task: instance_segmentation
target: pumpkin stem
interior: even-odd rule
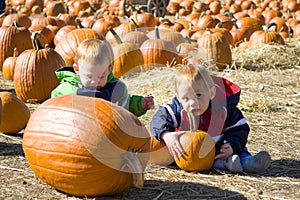
[[[82,24],[79,18],[77,17],[75,20],[77,24],[77,28],[81,29],[79,28],[85,28]]]
[[[12,27],[13,26],[17,28],[20,27],[18,23],[14,20],[12,23]]]
[[[128,152],[122,154],[123,162],[122,166],[121,164],[121,169],[122,171],[131,172],[133,175],[133,185],[138,188],[142,188],[144,183],[144,179],[143,168],[139,159],[137,155],[137,152],[132,151],[128,151]],[[125,170],[126,169],[128,170]]]
[[[39,39],[40,37],[40,32],[38,31],[36,31],[32,33],[31,37],[34,49],[36,50],[40,50],[44,48],[43,47]]]
[[[13,57],[18,57],[18,53],[19,55],[17,48],[14,48],[13,51]]]
[[[188,112],[188,116],[190,124],[190,132],[193,132],[197,131],[198,127],[198,121],[196,117],[194,115],[192,111],[190,112]]]
[[[224,13],[223,16],[229,17],[233,19],[236,19],[233,14],[234,13],[232,13],[228,11]]]
[[[266,24],[267,31],[265,32],[268,32],[272,26],[275,26],[275,32],[277,32],[277,27],[278,27],[276,22],[273,22],[271,23],[267,25]]]
[[[160,39],[159,30],[158,26],[155,26],[155,35],[156,39]]]
[[[113,35],[116,40],[118,44],[122,44],[123,43],[121,39],[112,27],[110,26],[108,29]]]
[[[140,28],[136,22],[135,19],[131,18],[131,20],[133,23],[135,27],[135,31],[136,31]]]
[[[170,19],[165,18],[161,18],[160,21],[161,23],[166,24],[170,26],[176,25],[169,20]]]
[[[226,20],[221,22],[220,22],[216,24],[215,28],[222,28],[222,25],[226,23],[231,22],[231,20]]]
[[[94,11],[93,19],[96,20],[101,12],[101,10],[99,8],[95,13]]]

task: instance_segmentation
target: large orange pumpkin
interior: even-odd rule
[[[15,134],[22,130],[26,125],[29,119],[30,115],[30,111],[26,104],[24,103],[15,95],[10,92],[0,92],[0,96],[2,104],[2,106],[1,104],[2,110],[1,115],[2,117],[0,125],[0,132],[6,133]]]
[[[27,50],[23,52],[18,56],[15,67],[14,76],[14,85],[17,96],[24,102],[42,102],[47,99],[51,97],[51,92],[59,83],[59,81],[55,74],[55,70],[65,65],[65,63],[61,56],[53,49],[48,47],[44,49],[43,48],[37,37],[38,33],[34,32],[32,36],[33,42],[35,45],[34,49]]]
[[[102,99],[75,95],[65,95],[54,98],[48,100],[39,106],[32,115],[24,132],[23,143],[23,149],[30,166],[36,175],[43,181],[59,190],[75,196],[95,196],[119,193],[133,186],[142,187],[144,182],[143,173],[149,158],[149,135],[147,130],[135,116],[123,108]]]

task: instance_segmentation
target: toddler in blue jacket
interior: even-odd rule
[[[184,151],[179,142],[179,136],[187,130],[190,130],[191,119],[190,115],[197,120],[197,125],[196,129],[207,132],[213,139],[215,143],[216,151],[215,161],[213,167],[219,169],[227,169],[233,172],[250,172],[254,173],[263,171],[269,167],[271,161],[271,157],[267,151],[261,151],[253,156],[248,151],[246,145],[248,136],[250,129],[242,113],[237,107],[241,92],[240,87],[226,79],[209,74],[205,67],[188,64],[179,69],[175,79],[175,91],[176,95],[172,100],[171,104],[160,106],[158,110],[153,117],[150,124],[150,129],[153,135],[159,140],[163,140],[166,144],[171,154],[174,158],[179,157]]]

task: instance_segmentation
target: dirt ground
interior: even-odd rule
[[[93,198],[84,197],[84,198],[73,197],[58,191],[38,179],[30,168],[22,149],[22,131],[16,137],[0,133],[0,199],[129,199],[236,199],[272,199],[276,200],[287,199],[300,199],[300,90],[300,66],[289,66],[289,67],[258,70],[250,70],[245,68],[229,69],[221,72],[217,71],[213,73],[221,75],[238,84],[242,89],[241,100],[239,105],[248,121],[251,128],[248,144],[249,152],[254,153],[264,150],[269,151],[272,158],[271,166],[263,173],[257,174],[233,174],[225,171],[211,170],[204,172],[185,172],[180,169],[153,165],[147,167],[145,175],[145,183],[142,189],[132,188],[118,195]],[[167,103],[170,98],[159,99],[154,90],[159,91],[161,87],[166,87],[160,82],[152,82],[150,78],[138,86],[128,78],[124,80],[133,93],[142,95],[153,94],[157,102],[156,110],[161,103]],[[8,90],[13,92],[13,82],[4,80],[1,73],[0,82],[0,90]],[[147,112],[147,115],[140,118],[145,124],[149,124],[149,120],[155,111]],[[28,104],[32,112],[39,104]],[[160,77],[156,73],[156,80]],[[165,94],[171,97],[171,93]],[[144,86],[149,83],[149,87]]]

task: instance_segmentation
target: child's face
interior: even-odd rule
[[[208,89],[204,81],[202,80],[198,80],[194,81],[191,83],[188,82],[184,79],[183,78],[181,84],[178,85],[177,92],[177,97],[181,104],[184,110],[188,112],[193,112],[194,115],[198,116],[203,114],[207,109],[209,105],[210,100],[214,97],[213,91],[210,91],[214,88]]]
[[[79,72],[81,83],[82,81],[83,86],[92,89],[99,89],[105,86],[107,82],[107,78],[110,73],[112,69],[109,63],[91,63],[87,62],[85,63],[83,62],[79,68]],[[109,66],[107,67],[102,67],[104,66]]]

